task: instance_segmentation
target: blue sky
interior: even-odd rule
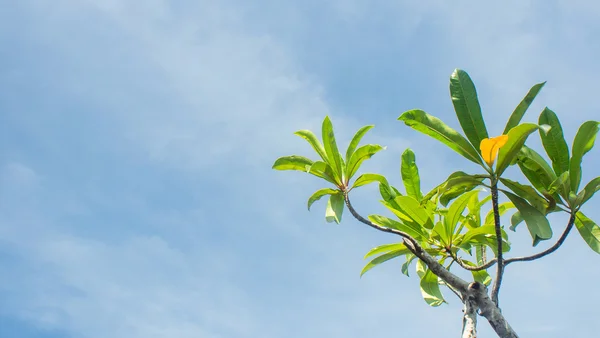
[[[290,154],[311,155],[307,144],[291,134],[297,129],[318,129],[325,114],[331,116],[340,139],[346,142],[354,130],[367,123],[377,126],[364,140],[388,146],[363,168],[388,175],[393,184],[399,184],[399,156],[407,146],[415,150],[426,190],[457,169],[475,170],[451,151],[400,124],[396,119],[406,109],[421,108],[457,127],[447,89],[449,74],[457,67],[467,70],[475,81],[491,135],[500,133],[509,114],[534,82],[549,81],[525,118],[533,122],[546,104],[560,115],[569,141],[583,121],[600,118],[597,90],[600,6],[588,1],[511,1],[495,4],[460,1],[302,1],[243,1],[24,0],[3,2],[0,16],[0,276],[0,336],[41,338],[104,337],[366,337],[400,332],[407,337],[455,336],[461,327],[460,303],[447,292],[450,305],[432,309],[421,300],[417,279],[401,275],[398,262],[388,263],[359,279],[365,251],[397,239],[373,232],[346,215],[341,226],[325,224],[323,202],[306,211],[306,198],[322,184],[314,178],[297,173],[274,172],[270,168],[275,158]],[[593,289],[600,276],[600,258],[590,250],[575,231],[559,252],[540,262],[509,266],[501,295],[503,312],[522,336],[593,337],[599,294]],[[382,212],[375,187],[357,190],[355,203],[363,214]],[[600,154],[596,148],[584,158],[584,181],[599,175]],[[521,227],[511,238],[517,253],[531,252],[529,234]],[[584,210],[591,218],[600,221],[597,199]],[[562,230],[565,219],[553,218],[555,233]],[[485,321],[480,322],[482,336],[493,335]]]

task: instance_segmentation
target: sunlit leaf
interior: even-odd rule
[[[364,161],[370,158],[375,154],[386,148],[379,145],[372,144],[368,144],[362,146],[357,149],[351,157],[349,162],[346,164],[347,168],[347,172],[348,174],[347,179],[349,179],[354,176],[354,175]]]
[[[427,268],[425,272],[421,278],[420,285],[422,295],[426,303],[432,307],[436,307],[442,305],[445,301],[439,287],[438,277],[434,274]]]
[[[386,186],[388,191],[391,189],[387,180],[383,175],[371,173],[365,173],[367,174],[363,174],[357,178],[352,187],[353,188],[359,187],[368,184],[375,182],[378,182],[383,185]]]
[[[367,125],[358,130],[357,132],[352,139],[347,149],[346,156],[346,163],[348,163],[349,162],[352,155],[363,137],[368,131],[374,127],[373,125]]]
[[[399,205],[403,212],[409,216],[412,220],[421,226],[430,229],[433,227],[432,219],[431,219],[428,211],[423,207],[420,204],[417,200],[412,197],[408,196],[398,196],[393,200]]]
[[[572,156],[570,160],[569,173],[570,171],[570,184],[572,191],[576,193],[579,191],[579,187],[581,180],[581,164],[583,156],[589,151],[591,150],[594,145],[595,141],[600,125],[600,123],[596,121],[587,121],[582,124],[575,137],[572,148]]]
[[[421,240],[427,237],[425,233],[422,228],[413,223],[405,222],[398,222],[384,216],[378,215],[368,215],[369,220],[375,224],[386,228],[395,229],[406,233],[417,240]]]
[[[344,164],[339,152],[336,142],[332,124],[328,116],[324,120],[322,126],[322,133],[324,148],[326,153],[329,160],[328,164],[329,163],[332,167],[337,178],[341,181],[344,175]]]
[[[273,164],[272,169],[279,170],[294,170],[307,172],[307,166],[309,167],[314,163],[310,159],[300,156],[293,155],[291,156],[286,156],[278,158]]]
[[[600,190],[600,177],[596,177],[596,178],[592,180],[586,185],[582,191],[584,195],[583,196],[582,201],[580,205],[584,204],[586,202],[591,198],[592,198],[595,193]]]
[[[476,149],[461,135],[456,131],[448,126],[439,119],[426,113],[424,111],[415,109],[403,113],[399,118],[403,122],[410,127],[427,135],[443,143],[466,158],[478,164],[483,164]]]
[[[577,212],[575,221],[575,225],[583,239],[588,244],[591,249],[600,254],[600,227],[593,221],[586,216],[581,212]]]
[[[344,208],[344,198],[342,193],[338,192],[337,194],[332,194],[329,199],[326,210],[326,221],[329,223],[334,222],[338,224],[341,222],[342,215]]]
[[[542,82],[534,85],[529,91],[512,113],[509,119],[503,132],[503,134],[507,134],[509,130],[518,125],[527,110],[535,98],[546,82]]]
[[[478,147],[482,140],[488,138],[488,134],[486,128],[483,118],[475,87],[469,75],[464,70],[456,69],[451,76],[450,81],[450,92],[453,104],[457,117],[462,128],[472,145]]]
[[[415,160],[415,156],[414,152],[410,149],[406,149],[402,155],[401,166],[401,174],[402,178],[406,191],[407,195],[412,197],[420,201],[422,198],[422,194],[420,188],[420,180],[419,171]]]
[[[396,250],[401,250],[406,249],[406,246],[402,243],[393,243],[389,244],[386,244],[375,247],[368,251],[365,255],[363,259],[366,259],[373,256],[378,255]]]
[[[552,238],[552,230],[548,221],[544,214],[531,205],[524,199],[516,195],[506,191],[503,191],[505,194],[515,206],[524,220],[533,240],[533,246],[535,246],[542,240],[546,240]]]
[[[329,188],[324,188],[319,190],[314,193],[309,197],[307,205],[309,211],[313,203],[315,202],[324,196],[329,195],[336,194],[340,191]]]
[[[309,130],[301,130],[294,133],[294,134],[306,140],[319,155],[322,159],[324,162],[328,163],[329,161],[327,155],[323,146],[314,133],[313,133]]]
[[[528,201],[529,203],[541,212],[545,214],[549,205],[547,200],[543,197],[537,193],[537,192],[533,187],[526,185],[520,183],[515,181],[504,178],[500,178],[500,181],[514,193]]]
[[[403,249],[396,249],[394,250],[377,257],[368,263],[362,270],[360,274],[361,277],[368,271],[374,267],[380,264],[392,259],[410,252],[409,250],[404,247]]]
[[[551,126],[551,128],[548,133],[539,133],[545,150],[551,160],[554,171],[557,176],[569,170],[569,149],[564,137],[562,127],[558,118],[552,110],[545,108],[540,115],[538,122],[540,125],[545,124]]]
[[[452,236],[456,229],[457,224],[462,214],[466,208],[469,201],[473,196],[478,194],[480,191],[476,190],[466,193],[458,198],[450,205],[447,216],[444,219],[444,223],[447,233],[450,237],[449,241],[452,242]]]
[[[524,144],[528,136],[539,128],[536,124],[528,123],[524,123],[511,129],[508,134],[508,141],[500,150],[498,156],[498,161],[496,165],[496,170],[497,175],[501,175],[507,167],[508,167],[519,152]]]

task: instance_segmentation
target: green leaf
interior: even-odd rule
[[[586,202],[598,191],[600,190],[600,177],[596,177],[596,178],[592,180],[584,187],[583,191],[582,191],[584,195],[581,203],[579,206],[583,205]]]
[[[582,124],[575,137],[572,148],[572,156],[570,162],[570,182],[572,191],[576,193],[578,192],[581,179],[581,164],[583,156],[589,151],[591,150],[594,145],[597,133],[599,129],[600,123],[596,121],[587,121]]]
[[[347,149],[346,156],[346,160],[347,164],[349,162],[352,155],[363,137],[368,131],[374,127],[373,125],[367,125],[358,130],[357,132],[352,139]]]
[[[328,116],[326,116],[323,122],[322,127],[322,133],[324,148],[328,158],[330,164],[334,170],[334,173],[339,180],[343,180],[344,172],[344,164],[338,149],[336,142],[332,124]]]
[[[352,176],[353,177],[356,172],[364,161],[370,158],[375,154],[386,148],[379,145],[369,144],[361,146],[357,149],[351,157],[349,162],[346,164],[348,176],[345,178],[349,180]]]
[[[557,176],[569,170],[569,149],[564,137],[562,127],[558,118],[554,112],[546,107],[542,112],[539,117],[538,123],[541,125],[544,124],[551,126],[551,128],[548,133],[539,133],[545,150],[552,162],[553,169]]]
[[[406,249],[406,246],[402,243],[394,243],[390,244],[386,244],[375,247],[368,251],[365,255],[363,259],[366,259],[373,256],[377,255],[381,255],[381,254],[390,252],[390,251]]]
[[[392,259],[410,252],[405,246],[403,249],[396,249],[380,256],[374,259],[367,264],[362,270],[360,275],[361,277],[368,271],[377,265]],[[402,245],[404,244],[399,244]]]
[[[412,262],[416,257],[414,254],[410,253],[408,254],[406,254],[406,259],[405,263],[403,263],[401,268],[401,272],[408,277],[410,277],[409,274],[408,270]]]
[[[313,203],[320,199],[321,198],[326,195],[330,195],[340,193],[338,192],[340,191],[329,188],[324,188],[319,190],[314,193],[309,197],[307,205],[309,210]]]
[[[511,225],[509,228],[510,230],[515,231],[516,231],[516,227],[521,223],[523,222],[523,218],[518,210],[511,216]]]
[[[314,162],[309,159],[301,156],[291,155],[293,156],[286,156],[278,158],[273,164],[272,169],[279,170],[294,170],[307,172],[307,166],[311,166]]]
[[[551,183],[548,192],[551,194],[558,192],[562,196],[566,199],[568,199],[568,196],[571,191],[570,178],[570,176],[569,171],[563,173],[556,179]]]
[[[378,215],[369,215],[368,217],[370,221],[377,225],[387,228],[391,229],[395,229],[406,233],[412,237],[418,240],[422,240],[428,237],[427,236],[421,227],[417,226],[416,224],[406,223],[401,223],[384,216]]]
[[[483,118],[475,87],[469,75],[464,70],[456,69],[452,74],[450,80],[450,92],[455,111],[461,126],[471,144],[477,149],[483,139],[488,138],[488,134],[486,128]]]
[[[441,246],[446,247],[448,247],[451,242],[450,238],[450,234],[448,231],[447,227],[444,226],[444,223],[440,222],[437,222],[433,228],[432,233],[438,237],[434,236],[432,237],[435,239],[439,239],[440,243],[441,241]]]
[[[444,219],[444,224],[446,229],[446,233],[450,236],[450,242],[452,242],[452,237],[456,229],[456,226],[462,214],[466,208],[469,201],[473,196],[478,194],[480,192],[477,190],[468,192],[456,199],[450,206],[448,213]]]
[[[294,133],[294,134],[306,140],[319,155],[325,163],[329,162],[327,155],[323,146],[314,133],[313,133],[309,130],[301,130]]]
[[[556,180],[557,176],[545,159],[538,153],[532,149],[526,146],[523,146],[517,155],[517,163],[523,173],[534,187],[541,192],[547,191],[554,180]]]
[[[332,194],[329,199],[326,211],[326,220],[328,223],[335,222],[338,224],[341,222],[342,215],[344,208],[344,198],[342,193],[338,192],[337,194]]]
[[[499,150],[498,159],[496,167],[496,172],[498,176],[500,176],[517,155],[523,146],[528,136],[539,128],[538,125],[531,123],[524,123],[511,129],[508,134],[508,142]]]
[[[501,216],[511,209],[515,207],[514,206],[511,202],[505,202],[498,205],[499,215]],[[491,209],[486,215],[485,219],[484,224],[493,224],[495,223],[493,209]]]
[[[334,174],[330,165],[326,163],[321,161],[317,161],[310,166],[306,168],[307,172],[320,178],[322,178],[335,185],[339,185],[336,180]]]
[[[528,201],[534,207],[541,212],[545,214],[549,205],[547,200],[544,197],[540,196],[534,188],[530,186],[521,184],[515,181],[503,178],[500,178],[500,181],[514,193]]]
[[[472,243],[476,244],[480,244],[481,240],[478,238],[482,236],[492,238],[495,240],[496,236],[495,229],[495,225],[491,224],[487,224],[480,227],[468,230],[463,236],[461,240],[461,244]],[[507,234],[502,229],[502,237],[507,240]]]
[[[420,282],[420,286],[422,295],[427,304],[433,307],[441,306],[445,301],[439,287],[438,277],[432,272],[427,268]]]
[[[579,211],[576,215],[575,224],[581,236],[591,249],[600,254],[600,227],[593,221]]]
[[[402,178],[406,191],[407,195],[413,197],[419,201],[422,199],[422,195],[420,187],[420,178],[418,168],[415,161],[415,156],[414,152],[410,149],[406,149],[402,155],[401,168],[401,174]]]
[[[491,284],[492,279],[488,272],[484,270],[480,270],[478,271],[471,271],[473,277],[475,281],[479,282],[487,286]]]
[[[383,175],[372,173],[367,173],[359,176],[354,183],[351,189],[375,182],[378,182],[386,187],[387,191],[390,191],[391,189],[387,180]]]
[[[440,190],[440,202],[443,206],[447,206],[450,201],[459,196],[476,188],[477,186],[482,185],[483,177],[475,175],[467,175],[465,176],[458,176],[448,180],[444,186]]]
[[[433,223],[428,212],[425,208],[420,205],[419,201],[409,196],[397,196],[394,200],[400,207],[404,213],[408,215],[412,220],[421,226],[429,229],[433,228]]]
[[[508,134],[509,130],[518,125],[527,110],[546,82],[542,82],[534,85],[529,91],[512,113],[510,117],[502,134]]]
[[[426,113],[424,111],[415,109],[403,113],[399,118],[403,122],[410,127],[427,135],[443,143],[466,158],[478,164],[482,165],[482,161],[477,150],[461,135],[456,131],[448,126],[439,119]]]
[[[511,201],[515,206],[524,220],[533,240],[533,246],[535,246],[542,240],[546,240],[552,238],[552,230],[548,221],[544,214],[532,206],[524,199],[516,195],[506,191],[502,191]]]

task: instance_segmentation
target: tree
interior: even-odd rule
[[[401,236],[400,242],[376,246],[364,256],[371,259],[361,272],[361,276],[376,265],[403,256],[402,272],[408,275],[408,268],[414,260],[422,294],[428,305],[439,306],[445,302],[439,285],[452,291],[464,304],[462,337],[476,337],[477,317],[482,315],[500,337],[518,337],[499,308],[499,295],[505,270],[510,264],[531,261],[545,257],[560,248],[574,226],[591,249],[600,254],[600,229],[596,223],[584,215],[580,208],[600,189],[600,177],[593,179],[581,189],[582,157],[593,148],[600,125],[598,121],[587,121],[580,126],[570,150],[565,140],[560,122],[555,112],[547,108],[542,111],[537,123],[521,123],[524,114],[546,82],[534,85],[512,113],[501,136],[489,137],[473,82],[465,71],[456,69],[450,77],[450,93],[456,114],[465,136],[448,126],[438,118],[418,109],[405,112],[398,118],[408,126],[439,141],[483,169],[481,173],[471,175],[458,170],[426,194],[421,191],[419,172],[413,151],[407,148],[401,159],[401,173],[405,194],[389,183],[387,177],[374,173],[365,173],[354,179],[362,163],[385,148],[375,144],[359,145],[363,137],[373,126],[362,127],[353,137],[344,155],[338,149],[330,119],[326,116],[322,125],[322,143],[312,131],[302,130],[294,133],[307,141],[321,158],[316,161],[297,155],[281,157],[272,165],[275,170],[296,170],[311,174],[326,181],[330,186],[317,191],[308,198],[308,210],[315,201],[327,196],[326,221],[340,223],[345,208],[359,221],[377,230]],[[551,247],[534,255],[523,257],[505,257],[510,249],[509,237],[500,218],[507,213],[511,213],[509,229],[513,230],[524,222],[531,236],[533,246],[553,238],[553,232],[548,219],[549,213],[568,212],[569,220],[563,232]],[[351,203],[350,193],[353,189],[372,183],[378,183],[383,205],[394,215],[395,219],[380,215],[362,216]],[[526,145],[527,138],[537,132],[551,164],[539,153]],[[505,169],[517,165],[524,177],[525,183],[503,177]],[[464,280],[451,271],[453,267],[471,271],[473,281]],[[491,194],[481,199],[479,186],[488,188]],[[483,217],[482,208],[490,202],[491,210]],[[507,198],[507,202],[499,203],[500,192]],[[495,270],[493,281],[489,273],[490,268]]]

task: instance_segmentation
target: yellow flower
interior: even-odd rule
[[[499,149],[507,143],[508,139],[508,135],[502,135],[497,137],[483,139],[480,144],[480,148],[482,156],[484,160],[490,167],[493,165],[498,154]]]

